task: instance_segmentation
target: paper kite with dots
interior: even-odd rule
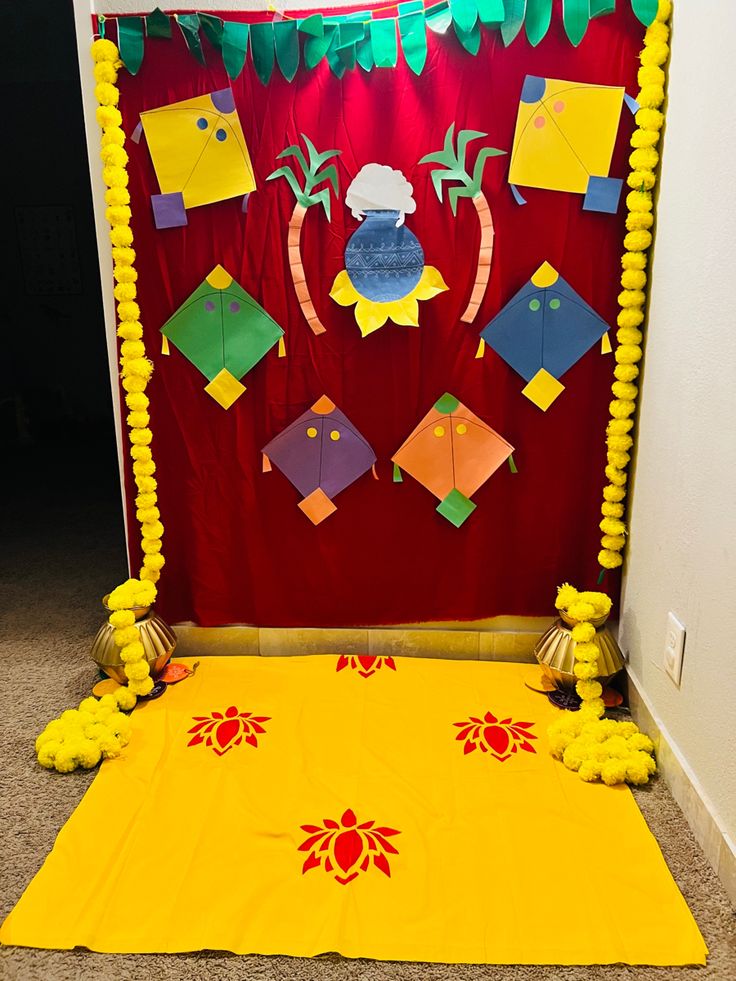
[[[273,463],[291,482],[303,497],[298,506],[314,524],[318,524],[336,510],[333,498],[373,467],[376,460],[375,452],[363,436],[327,396],[322,396],[313,406],[263,448],[263,470],[268,471]]]
[[[558,379],[598,341],[602,339],[602,352],[610,352],[608,325],[557,272],[549,263],[544,262],[517,294],[512,298],[481,332],[481,338],[528,382],[522,393],[545,412],[566,387]]]
[[[401,470],[405,470],[440,500],[436,510],[456,527],[460,527],[478,506],[469,499],[513,453],[513,446],[451,394],[445,393],[434,405],[392,458],[394,465],[394,481],[402,482]]]
[[[161,328],[163,354],[169,354],[169,341],[206,376],[209,382],[204,390],[227,410],[246,389],[240,380],[282,338],[284,331],[256,301],[244,290],[222,266],[218,265]]]
[[[230,87],[198,97],[142,112],[140,120],[149,147],[161,194],[151,196],[155,225],[160,229],[187,225],[187,209],[249,194],[256,186],[249,153]]]
[[[613,213],[617,211],[623,180],[608,176],[623,102],[635,112],[636,102],[627,96],[623,87],[606,86],[526,75],[519,105],[508,179],[515,197],[520,204],[526,204],[517,185],[584,194],[584,210]]]

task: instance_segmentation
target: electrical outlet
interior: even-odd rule
[[[679,688],[681,678],[686,631],[684,626],[673,613],[669,612],[668,617],[664,653],[664,669]]]

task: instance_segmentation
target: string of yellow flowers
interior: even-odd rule
[[[548,728],[550,752],[584,780],[590,782],[599,780],[609,785],[623,783],[644,784],[656,770],[651,740],[631,721],[617,721],[603,718],[605,710],[602,685],[598,679],[598,646],[593,642],[596,633],[595,622],[606,618],[611,608],[611,600],[604,592],[580,591],[566,583],[558,589],[556,607],[573,622],[572,638],[575,642],[575,659],[574,672],[577,679],[576,690],[581,699],[580,709],[576,712],[567,711]]]
[[[640,107],[636,115],[637,128],[631,138],[630,172],[627,181],[630,190],[626,199],[628,209],[621,278],[622,291],[618,298],[619,305],[615,376],[612,391],[614,398],[609,407],[611,417],[607,427],[607,464],[604,470],[609,483],[604,488],[600,529],[603,533],[598,558],[602,577],[606,569],[614,569],[622,564],[622,552],[626,540],[625,507],[627,468],[631,458],[633,420],[638,392],[639,363],[642,357],[642,327],[645,317],[648,251],[653,241],[652,232],[654,221],[652,191],[655,185],[659,154],[656,148],[665,117],[660,110],[665,98],[665,64],[669,55],[669,20],[672,9],[671,0],[659,0],[656,17],[646,32],[638,74],[640,89],[637,99]]]
[[[137,296],[135,264],[127,167],[128,157],[124,147],[126,139],[118,106],[119,92],[116,84],[121,63],[116,45],[103,37],[92,44],[97,120],[102,130],[101,143],[107,219],[110,226],[120,346],[121,379],[128,411],[127,421],[133,472],[137,488],[136,515],[141,527],[143,562],[137,579],[131,577],[112,591],[107,600],[110,622],[129,684],[98,700],[93,697],[85,698],[76,709],[67,710],[47,725],[36,741],[37,759],[42,766],[64,772],[93,767],[102,759],[118,756],[130,737],[130,722],[122,713],[134,709],[138,696],[149,694],[153,685],[136,621],[135,610],[152,604],[156,597],[156,584],[165,561],[161,552],[163,529],[157,504],[157,484],[151,446],[149,400],[145,393],[154,366],[146,357]]]

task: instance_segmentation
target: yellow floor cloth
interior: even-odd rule
[[[102,952],[177,952],[204,949],[310,956],[325,952],[392,960],[537,964],[704,964],[707,947],[628,789],[586,784],[547,754],[546,726],[558,713],[545,698],[524,687],[538,672],[530,665],[399,658],[373,659],[315,657],[207,657],[195,675],[133,713],[134,736],[122,759],[106,762],[0,933],[2,943],[47,948],[85,947]]]

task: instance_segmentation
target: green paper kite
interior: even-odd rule
[[[169,354],[169,340],[205,375],[209,382],[204,390],[227,410],[246,389],[240,380],[279,341],[279,357],[283,354],[283,330],[270,316],[233,278],[221,265],[217,265],[197,289],[161,328],[163,354]]]

